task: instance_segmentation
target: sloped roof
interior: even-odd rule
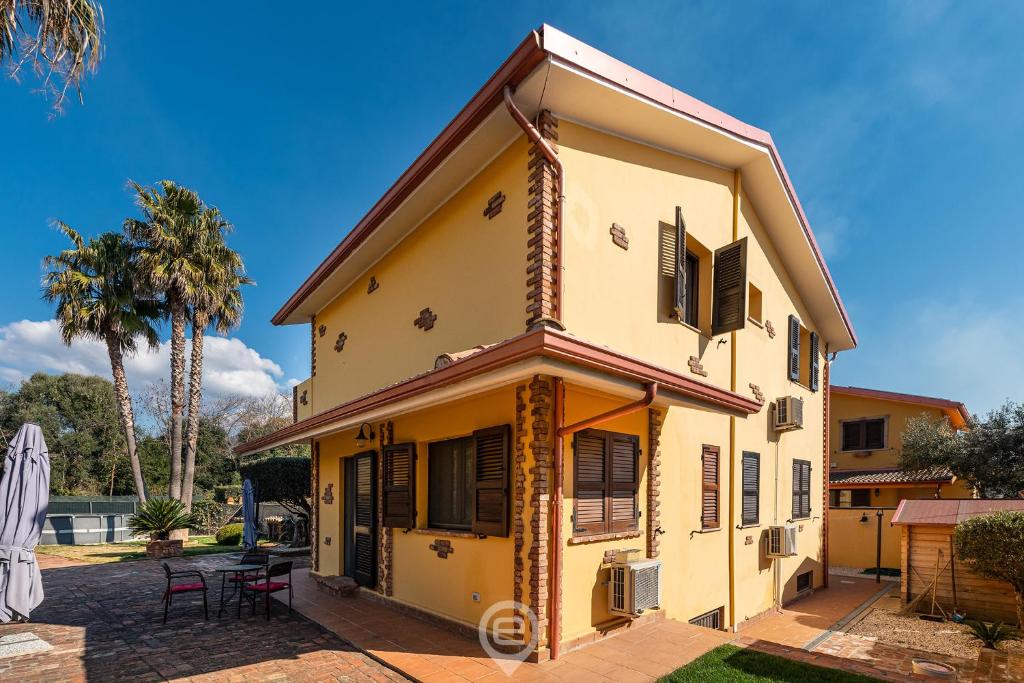
[[[878,484],[882,485],[905,484],[938,483],[951,483],[955,475],[946,467],[935,467],[916,470],[895,470],[891,469],[831,471],[829,479],[831,485],[871,485]]]
[[[850,386],[830,385],[829,392],[834,395],[868,398],[938,408],[946,414],[955,428],[962,429],[970,423],[971,416],[964,403],[948,399]]]
[[[983,499],[952,499],[950,500],[902,500],[893,518],[892,524],[909,525],[940,526],[954,525],[969,518],[991,514],[1000,511],[1024,511],[1024,499],[1003,499],[999,500]]]

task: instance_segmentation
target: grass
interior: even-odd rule
[[[37,553],[57,556],[69,559],[93,563],[107,563],[146,559],[145,548],[147,543],[144,539],[113,544],[85,545],[40,545],[35,548]],[[183,557],[241,551],[241,545],[218,545],[214,536],[190,536],[183,548]]]
[[[722,645],[687,665],[662,678],[659,683],[678,683],[718,681],[741,682],[822,683],[871,683],[875,679],[834,669],[820,667],[730,645]]]

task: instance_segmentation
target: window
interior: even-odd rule
[[[718,446],[704,445],[702,449],[702,493],[701,524],[703,529],[714,529],[720,527],[719,512],[719,460],[720,450]]]
[[[724,607],[720,607],[693,618],[688,622],[693,625],[719,630],[722,628],[722,616],[724,612]]]
[[[755,525],[759,523],[759,453],[743,452],[742,457],[742,500],[741,523],[745,525]]]
[[[870,489],[835,489],[830,492],[830,506],[834,508],[869,507],[871,503]]]
[[[686,251],[685,258],[685,287],[683,317],[683,322],[693,327],[699,326],[698,313],[699,279],[699,259],[691,251]]]
[[[808,571],[797,575],[796,580],[796,584],[797,592],[801,592],[809,590],[813,587],[813,571]]]
[[[473,480],[473,440],[469,437],[432,443],[429,447],[428,478],[428,525],[433,528],[470,530],[472,524],[471,496]]]
[[[637,436],[592,429],[576,432],[573,443],[574,455],[574,483],[575,489],[574,536],[584,536],[638,530],[639,440]]]
[[[660,222],[659,229],[658,321],[681,323],[698,330],[703,334],[708,334],[710,326],[710,294],[712,290],[711,275],[711,252],[687,233],[681,207],[677,207],[675,224]]]
[[[886,418],[872,418],[849,421],[843,421],[841,426],[842,434],[842,451],[878,450],[886,447]]]
[[[762,291],[752,283],[748,283],[748,317],[753,321],[759,325],[763,324]]]
[[[809,330],[802,325],[796,316],[790,315],[788,321],[787,372],[790,380],[799,383],[813,391],[817,391],[819,387],[820,373],[820,339],[817,333]]]
[[[793,474],[792,495],[792,519],[798,519],[810,518],[810,478],[811,462],[803,460],[794,460],[792,470]]]

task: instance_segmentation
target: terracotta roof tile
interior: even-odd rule
[[[946,467],[934,467],[917,470],[858,470],[836,471],[830,472],[830,484],[902,484],[939,482],[951,483],[953,479],[953,473]]]

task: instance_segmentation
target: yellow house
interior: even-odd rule
[[[953,429],[967,428],[971,416],[963,403],[945,399],[855,387],[832,385],[830,389],[830,470],[829,553],[831,565],[855,568],[874,567],[877,560],[878,536],[877,512],[881,513],[881,563],[884,568],[900,567],[900,539],[898,531],[889,525],[899,503],[906,499],[960,499],[973,497],[973,490],[944,467],[909,471],[900,469],[899,462],[907,420],[925,415],[931,419],[945,419]]]
[[[310,326],[312,373],[296,390],[296,423],[237,449],[247,455],[289,442],[309,441],[313,450],[314,576],[348,576],[364,587],[361,594],[469,633],[498,605],[512,604],[516,635],[543,660],[636,622],[665,616],[730,630],[826,582],[824,473],[828,471],[826,399],[830,355],[856,346],[855,333],[774,144],[767,135],[546,25],[530,33],[463,109],[284,304],[273,323]],[[645,603],[608,602],[612,564],[630,559],[646,566]],[[789,526],[789,554],[769,557],[769,528]]]

